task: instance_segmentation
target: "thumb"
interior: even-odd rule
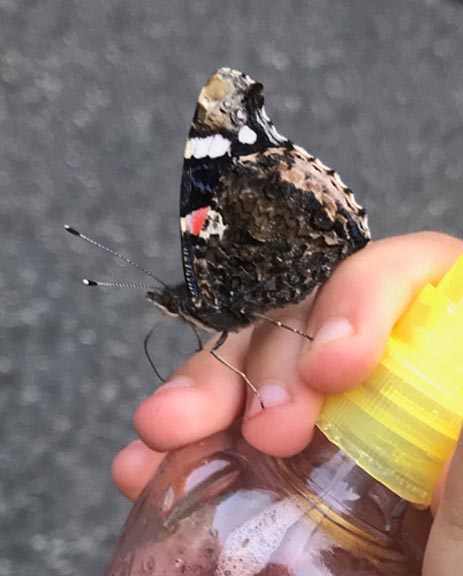
[[[426,550],[422,576],[461,576],[463,568],[463,487],[463,435],[461,435],[449,468],[446,486],[432,527]]]
[[[445,274],[463,249],[461,240],[440,233],[424,232],[373,242],[361,251],[343,261],[335,270],[332,276],[319,292],[310,317],[307,333],[314,336],[314,342],[303,349],[299,361],[300,373],[309,386],[324,393],[332,393],[352,388],[362,382],[374,369],[379,362],[393,326],[404,311],[417,291],[427,282],[436,282]]]

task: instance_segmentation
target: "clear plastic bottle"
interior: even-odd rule
[[[430,522],[428,513],[416,510],[357,466],[353,460],[332,444],[319,432],[306,450],[291,459],[273,459],[255,450],[244,441],[237,430],[230,430],[171,453],[135,505],[129,517],[107,573],[108,576],[200,575],[205,576],[293,576],[331,575],[406,576],[419,575],[424,542]],[[420,527],[420,536],[412,532],[415,527]]]
[[[325,403],[314,439],[304,451],[289,459],[272,458],[255,450],[244,441],[237,427],[171,453],[133,506],[105,576],[419,576],[424,548],[431,521],[427,507],[440,469],[455,443],[463,420],[463,367],[460,361],[463,337],[463,256],[437,286],[428,285],[419,294],[393,331],[381,364],[369,379],[354,391],[330,397]]]

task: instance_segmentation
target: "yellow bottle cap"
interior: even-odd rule
[[[434,486],[443,464],[450,454],[457,441],[463,421],[463,254],[437,286],[429,284],[422,289],[393,329],[383,357],[377,369],[362,385],[348,392],[330,396],[326,399],[317,425],[331,441],[346,452],[366,471],[402,497],[414,503],[429,504]]]

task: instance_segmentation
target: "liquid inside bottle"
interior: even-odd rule
[[[171,453],[138,499],[127,521],[105,576],[150,576],[161,575],[234,576],[419,576],[424,548],[431,521],[429,512],[417,510],[365,472],[345,453],[332,444],[318,431],[309,447],[293,458],[277,459],[266,456],[247,444],[235,428]]]

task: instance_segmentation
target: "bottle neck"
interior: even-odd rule
[[[351,541],[352,547],[365,546],[365,551],[370,548],[376,549],[391,550],[397,542],[406,542],[412,552],[419,560],[424,549],[431,523],[431,517],[428,510],[418,510],[360,468],[348,454],[330,442],[320,430],[316,429],[313,440],[305,450],[293,457],[283,460],[276,460],[279,471],[293,491],[310,504],[306,514],[310,521],[322,524],[331,537],[340,540],[344,546],[346,538]]]

